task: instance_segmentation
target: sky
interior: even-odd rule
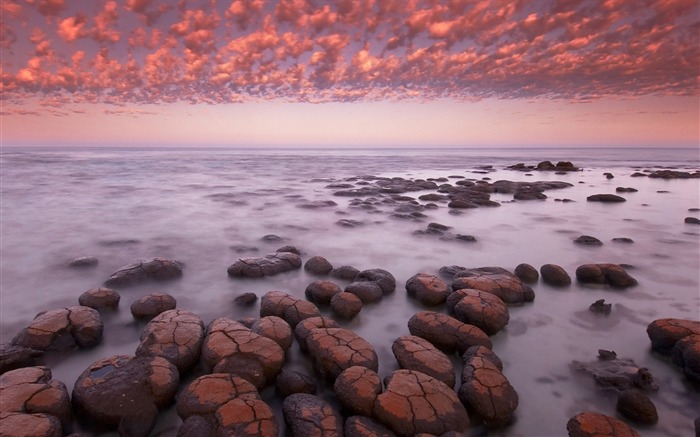
[[[1,146],[350,147],[700,147],[700,3],[696,0],[441,0],[161,0],[1,0],[0,36]]]

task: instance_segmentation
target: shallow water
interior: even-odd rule
[[[562,265],[572,276],[579,265],[599,262],[628,263],[640,285],[622,292],[574,285],[562,291],[538,282],[535,302],[510,308],[511,321],[505,330],[492,337],[495,352],[504,360],[504,372],[521,397],[514,425],[493,435],[516,436],[564,435],[567,418],[588,408],[615,416],[615,397],[596,387],[590,378],[570,370],[570,362],[595,360],[598,348],[609,349],[650,369],[662,389],[651,396],[659,411],[660,422],[652,428],[636,428],[649,436],[682,436],[692,434],[693,421],[700,406],[700,395],[689,387],[680,372],[664,359],[651,353],[645,326],[653,320],[667,316],[700,320],[700,226],[683,223],[700,204],[699,180],[666,180],[630,177],[636,170],[672,166],[694,170],[700,166],[699,150],[359,150],[3,150],[0,154],[0,328],[0,341],[8,341],[40,311],[76,304],[79,294],[99,285],[117,269],[137,259],[156,256],[174,258],[185,263],[184,276],[175,282],[146,284],[121,290],[120,311],[105,317],[104,342],[95,349],[47,358],[55,378],[64,381],[70,390],[78,375],[94,360],[116,354],[134,354],[143,324],[133,322],[128,306],[147,292],[164,291],[176,296],[179,307],[192,310],[207,323],[219,316],[234,318],[257,315],[258,306],[241,310],[232,301],[240,293],[281,290],[303,298],[307,283],[317,279],[300,270],[258,280],[228,278],[225,269],[239,257],[263,255],[287,244],[302,249],[304,261],[315,254],[326,257],[334,266],[351,265],[360,269],[383,268],[393,273],[399,284],[395,293],[364,309],[353,321],[344,323],[371,343],[379,353],[381,377],[398,368],[390,347],[395,338],[408,333],[407,320],[423,307],[406,296],[403,283],[418,271],[436,274],[442,265],[499,266],[512,270],[518,263]],[[445,205],[424,212],[428,217],[420,222],[390,217],[397,205],[383,203],[375,211],[350,207],[351,197],[336,197],[327,185],[362,175],[416,178],[458,177],[519,181],[555,180],[573,183],[573,187],[546,192],[548,200],[512,202],[512,195],[491,195],[502,207],[470,209],[454,216]],[[533,165],[544,159],[572,161],[584,171],[562,175],[534,171],[532,175],[503,169],[520,161]],[[476,236],[475,244],[413,235],[432,221],[453,226],[453,232]],[[604,204],[585,201],[590,194],[615,192],[617,186],[638,188],[623,204]],[[173,408],[163,413],[155,434],[174,435],[179,421]],[[97,267],[85,270],[66,267],[69,259],[90,255],[100,259]],[[610,316],[591,314],[587,307],[598,298],[614,304]],[[579,235],[593,235],[605,243],[601,247],[583,247],[572,242]],[[312,372],[307,359],[294,350],[287,365]],[[308,202],[334,200],[338,206],[311,209],[299,207]],[[365,225],[348,229],[337,224],[340,219],[360,220]],[[256,247],[258,252],[236,253],[234,246]],[[611,242],[615,237],[631,237],[633,244]],[[279,235],[284,241],[261,241],[268,234]],[[270,389],[262,395],[277,406]],[[483,174],[480,165],[493,165],[494,170]],[[416,198],[430,191],[404,194]],[[605,179],[604,172],[613,172],[615,179]]]

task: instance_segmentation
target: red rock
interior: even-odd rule
[[[312,330],[306,340],[308,351],[315,368],[323,379],[335,379],[344,370],[353,366],[363,366],[375,371],[378,371],[378,357],[373,347],[365,340],[350,330],[339,328],[318,328]]]
[[[191,311],[174,309],[161,313],[150,321],[143,330],[141,337],[141,341],[136,351],[136,356],[161,356],[175,365],[182,374],[192,368],[199,360],[204,339],[204,325],[201,319]]]
[[[647,333],[652,343],[652,349],[665,354],[670,353],[676,342],[687,336],[695,334],[700,334],[700,321],[682,319],[668,318],[666,319],[658,319],[649,324],[647,328]]]
[[[457,351],[461,354],[471,346],[480,345],[492,349],[492,344],[489,338],[482,330],[475,326],[463,323],[456,319],[445,314],[428,311],[421,311],[412,316],[408,323],[408,327],[411,334],[426,339],[439,349],[446,353],[452,353]]]
[[[334,383],[334,390],[338,398],[342,405],[353,413],[369,417],[372,415],[373,407],[377,397],[382,389],[382,383],[380,378],[375,371],[361,366],[354,366],[346,369],[337,377]]]
[[[407,369],[421,372],[433,377],[441,381],[450,387],[454,387],[456,379],[454,366],[448,357],[431,343],[423,338],[412,335],[400,337],[393,342],[392,351],[402,369]]]
[[[615,418],[598,413],[592,412],[583,412],[571,418],[567,424],[567,429],[569,437],[640,437],[639,433],[625,423]]]

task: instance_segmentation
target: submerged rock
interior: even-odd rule
[[[609,303],[605,303],[605,299],[600,299],[595,302],[588,307],[591,311],[603,314],[610,314],[612,306],[613,305]]]
[[[592,246],[599,246],[603,245],[602,241],[595,237],[586,235],[582,235],[574,240],[574,243],[583,245]]]
[[[227,271],[230,277],[243,277],[256,278],[273,275],[300,268],[302,264],[300,256],[291,252],[279,252],[261,257],[257,257],[241,258],[229,267]]]
[[[182,265],[177,261],[164,258],[153,258],[138,260],[121,268],[110,276],[104,283],[106,287],[122,287],[134,285],[150,280],[161,281],[176,279],[182,276]]]
[[[579,266],[576,270],[576,277],[578,281],[583,283],[606,284],[614,288],[625,288],[637,285],[637,281],[625,271],[623,267],[617,264],[604,263],[606,264],[587,264]]]
[[[540,272],[543,281],[549,285],[556,287],[565,287],[571,285],[571,279],[569,275],[561,266],[554,264],[545,264],[540,268]]]
[[[572,361],[572,367],[576,370],[588,373],[592,375],[598,385],[604,388],[622,391],[632,388],[635,388],[646,391],[657,391],[658,387],[648,369],[636,365],[632,359],[618,358],[614,352],[599,350],[599,359],[586,363],[582,363],[578,361]]]
[[[614,203],[625,202],[626,200],[625,198],[612,194],[596,194],[587,197],[587,201],[593,202]]]
[[[69,267],[82,268],[87,268],[94,267],[98,265],[98,259],[93,256],[82,256],[84,257],[79,257],[71,259],[68,263]]]
[[[446,283],[436,276],[425,273],[418,273],[407,280],[405,287],[409,296],[414,296],[420,302],[425,305],[430,306],[438,305],[444,303],[447,297],[452,291]]]

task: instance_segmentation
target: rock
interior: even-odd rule
[[[210,436],[217,435],[212,425],[208,420],[201,416],[193,415],[183,421],[178,430],[177,437],[189,437]]]
[[[599,350],[599,359],[587,363],[583,363],[576,361],[572,361],[572,367],[576,370],[591,374],[597,384],[604,388],[619,391],[623,391],[630,388],[636,388],[646,391],[657,391],[658,387],[648,369],[637,366],[633,360],[624,358],[618,358],[614,352]]]
[[[456,273],[452,282],[451,287],[454,291],[465,288],[475,289],[491,293],[497,296],[507,304],[517,304],[525,302],[530,302],[534,300],[534,291],[517,277],[506,270],[499,267],[483,267],[481,268],[461,270]]]
[[[331,309],[336,316],[345,319],[352,319],[360,312],[363,306],[362,300],[354,294],[346,292],[342,292],[334,295],[331,300]]]
[[[277,376],[276,383],[276,392],[283,397],[285,397],[297,393],[305,393],[312,394],[316,393],[317,386],[314,378],[303,373],[292,370],[282,369],[281,373]]]
[[[103,330],[103,323],[99,313],[94,309],[83,306],[72,306],[66,308],[43,312],[37,315],[30,325],[19,332],[11,342],[14,345],[42,351],[67,351],[77,348],[90,348],[95,346],[101,341]]]
[[[394,372],[388,380],[386,390],[377,397],[373,410],[373,415],[376,420],[389,428],[399,436],[407,437],[422,433],[427,433],[439,435],[449,431],[464,432],[469,426],[469,418],[465,409],[452,389],[439,380],[420,372],[402,369]]]
[[[506,326],[509,321],[509,313],[508,309],[501,299],[493,294],[477,290],[469,289],[460,290],[462,298],[455,304],[452,310],[455,318],[466,324],[470,324],[479,328],[488,335],[494,335]]]
[[[175,309],[177,304],[176,298],[166,293],[151,293],[142,297],[131,305],[130,309],[134,318],[139,319],[150,319],[166,311]]]
[[[461,354],[465,352],[470,346],[479,345],[492,349],[492,344],[489,338],[482,330],[475,326],[463,323],[456,319],[445,314],[427,311],[421,311],[412,316],[408,323],[408,327],[411,334],[422,338],[428,341],[441,350],[446,353],[452,353],[457,351]]]
[[[269,291],[261,299],[260,317],[271,316],[275,316],[283,318],[293,329],[302,319],[319,316],[320,313],[318,309],[313,303],[299,299],[281,291]]]
[[[255,321],[250,328],[252,332],[268,338],[276,342],[282,349],[286,350],[291,347],[293,340],[293,334],[290,325],[282,318],[275,316],[265,316]]]
[[[637,281],[625,271],[623,267],[617,264],[605,263],[607,264],[587,264],[579,266],[576,270],[576,277],[578,281],[583,283],[606,284],[614,288],[626,288],[636,285]]]
[[[619,394],[616,408],[623,416],[637,423],[648,425],[652,425],[658,422],[658,415],[656,407],[646,394],[634,389],[628,389]]]
[[[547,199],[547,195],[546,195],[541,191],[534,187],[528,186],[526,187],[521,187],[515,191],[513,198],[516,200],[526,201],[529,200],[543,200]]]
[[[341,266],[331,270],[329,273],[330,276],[334,278],[351,281],[356,277],[359,272],[359,270],[354,267],[350,266]]]
[[[229,248],[237,253],[255,252],[258,252],[259,248],[252,246],[238,245],[234,245]]]
[[[219,318],[211,322],[207,329],[207,334],[203,345],[201,358],[203,363],[215,373],[233,373],[247,380],[260,389],[272,384],[281,370],[285,360],[285,352],[275,341],[255,333],[240,323],[229,319]]]
[[[302,352],[306,352],[308,349],[306,340],[313,330],[320,328],[337,328],[341,327],[332,319],[319,316],[308,318],[300,322],[294,329],[294,335]]]
[[[453,364],[447,356],[428,341],[420,337],[412,335],[399,337],[395,340],[392,346],[392,351],[399,365],[402,369],[415,370],[431,376],[441,381],[450,387],[454,387],[456,380],[455,370]]]
[[[138,260],[121,268],[110,276],[103,284],[108,287],[124,287],[134,285],[145,282],[149,280],[158,281],[163,281],[176,279],[182,276],[182,265],[177,261],[164,258],[151,258]]]
[[[381,287],[376,282],[362,281],[357,281],[350,284],[345,288],[345,292],[356,295],[362,302],[364,304],[377,302],[382,299],[383,295]]]
[[[242,258],[238,260],[228,268],[227,272],[230,277],[243,277],[256,278],[275,275],[281,273],[300,268],[302,264],[300,256],[291,252],[275,252],[277,253],[267,255],[263,257],[254,257]]]
[[[249,306],[253,304],[257,301],[258,298],[256,294],[251,292],[247,292],[239,295],[234,299],[234,303],[239,306]]]
[[[623,422],[613,417],[593,412],[583,412],[569,419],[567,423],[567,429],[569,437],[640,437],[639,433]]]
[[[549,285],[556,287],[565,287],[571,285],[571,279],[569,275],[561,266],[553,264],[544,264],[540,269],[540,273],[543,281]]]
[[[529,264],[522,263],[515,267],[514,273],[518,278],[524,282],[529,284],[536,283],[539,279],[539,273],[536,268]]]
[[[407,280],[406,285],[406,289],[409,296],[413,296],[424,305],[429,306],[439,305],[445,302],[446,298],[452,291],[446,283],[436,276],[425,273],[418,273]]]
[[[550,161],[542,161],[537,164],[536,167],[537,170],[552,170],[555,168],[554,164]]]
[[[172,309],[161,313],[150,321],[143,330],[139,345],[136,351],[136,356],[161,356],[177,367],[181,374],[186,372],[199,362],[204,336],[204,323],[197,315],[189,311]]]
[[[700,219],[695,217],[687,217],[684,219],[684,223],[689,224],[700,224]]]
[[[301,256],[301,252],[299,249],[294,246],[287,245],[277,249],[275,253],[291,253],[296,255]],[[299,268],[301,265],[300,263]]]
[[[358,415],[349,417],[345,422],[344,431],[346,437],[397,437],[394,433],[369,417]]]
[[[472,346],[466,350],[462,356],[463,363],[467,362],[471,359],[475,357],[481,358],[489,361],[496,366],[497,369],[502,372],[503,368],[502,362],[495,352],[483,346]]]
[[[282,241],[285,239],[275,234],[268,234],[261,237],[261,241],[270,242],[277,242]]]
[[[617,187],[615,192],[630,193],[638,192],[638,190],[634,188],[630,187]]]
[[[375,371],[362,366],[352,366],[341,372],[335,381],[333,387],[337,397],[343,407],[352,413],[364,416],[371,417],[375,400],[382,390],[382,383],[380,378]]]
[[[498,367],[488,359],[477,356],[470,356],[464,363],[461,380],[462,384],[458,392],[459,398],[469,411],[473,411],[483,420],[486,425],[492,428],[499,428],[509,424],[512,420],[512,416],[519,402],[517,393]]]
[[[358,282],[367,281],[376,283],[381,289],[384,295],[392,293],[396,287],[396,281],[393,275],[389,272],[382,269],[376,268],[374,269],[364,270],[358,273],[354,279],[354,282]]]
[[[583,245],[594,246],[599,246],[603,245],[602,241],[594,237],[586,235],[582,235],[575,239],[574,243]]]
[[[607,172],[605,174],[604,172],[604,177],[605,175],[607,179],[613,179],[614,177],[615,176],[611,173]]]
[[[263,436],[268,437],[277,437],[279,433],[279,426],[274,413],[268,404],[263,401],[254,386],[247,381],[235,375],[226,373],[217,373],[199,377],[192,382],[179,394],[177,402],[177,412],[192,433],[199,429],[207,429],[207,425],[198,422],[196,427],[190,419],[201,417],[207,421],[209,434],[189,434],[190,435],[227,435],[245,437]]]
[[[626,200],[625,198],[612,194],[596,194],[587,197],[587,201],[594,202],[612,203],[625,202]]]
[[[700,321],[694,320],[679,319],[673,318],[667,318],[665,319],[659,319],[655,320],[648,325],[646,330],[652,344],[652,349],[663,354],[670,354],[673,348],[677,342],[687,336],[700,334]]]
[[[72,418],[71,403],[66,387],[64,383],[53,379],[50,369],[42,366],[36,367],[27,367],[9,371],[0,376],[0,403],[2,407],[0,415],[0,433],[4,436],[12,437],[17,436],[60,436],[69,429]],[[31,428],[22,428],[22,426],[31,426]]]
[[[318,305],[330,305],[331,300],[334,295],[342,292],[343,290],[336,284],[330,281],[318,280],[311,283],[306,287],[305,294],[308,300]]]
[[[123,355],[117,355],[94,362],[80,375],[75,383],[72,395],[73,405],[78,416],[91,419],[98,423],[110,426],[118,426],[121,435],[140,436],[148,436],[155,425],[159,409],[171,403],[178,388],[179,376],[176,367],[162,357],[138,357]]]
[[[68,263],[69,267],[81,268],[85,268],[96,267],[98,264],[98,259],[93,256],[82,256],[84,257],[79,257],[71,259]]]
[[[649,178],[674,179],[700,178],[700,171],[696,171],[693,173],[686,172],[675,170],[657,170],[648,174]]]
[[[374,349],[368,342],[352,331],[341,328],[317,328],[311,330],[306,340],[309,355],[316,370],[322,378],[330,380],[336,379],[342,371],[353,366],[364,366],[376,372],[378,368],[378,358]]]
[[[349,219],[341,219],[336,222],[337,225],[347,228],[353,228],[363,226],[365,223],[361,221]]]
[[[604,314],[610,314],[611,310],[612,304],[608,303],[605,303],[605,299],[600,299],[595,302],[589,306],[589,310],[599,313]]]
[[[317,275],[325,275],[329,273],[333,268],[332,264],[325,258],[320,256],[314,256],[306,261],[304,265],[304,270],[310,273]]]
[[[297,206],[297,207],[307,209],[312,209],[325,208],[330,207],[337,206],[337,202],[330,200],[323,201],[319,200],[320,201],[311,201],[302,203],[298,205]]]
[[[449,202],[447,206],[450,208],[463,209],[467,209],[478,208],[478,205],[473,202],[470,201],[465,199],[455,198]]]
[[[293,436],[308,436],[343,437],[343,424],[342,417],[329,403],[314,395],[301,393],[291,395],[284,399],[282,406],[284,420]]]
[[[42,351],[8,343],[0,344],[0,375],[11,370],[26,367],[30,367],[35,365],[35,359],[43,354]]]
[[[120,297],[119,293],[112,289],[104,287],[100,287],[96,288],[93,288],[80,295],[78,300],[79,305],[89,307],[97,310],[104,309],[108,309],[112,310],[117,309],[120,301]]]
[[[700,383],[700,334],[693,334],[684,337],[675,343],[671,353],[673,362],[681,368],[683,369],[685,374],[689,380],[696,383]]]
[[[623,243],[630,244],[634,243],[634,240],[630,239],[632,238],[622,237],[615,237],[617,238],[613,238],[612,241],[618,243]]]

